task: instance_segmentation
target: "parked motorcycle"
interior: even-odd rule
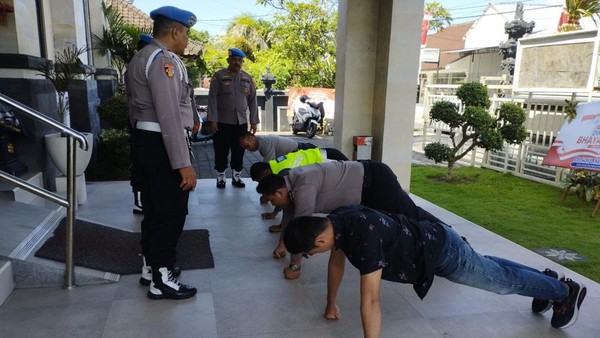
[[[322,122],[325,114],[324,113],[323,103],[316,104],[310,101],[307,95],[301,95],[300,100],[301,104],[296,107],[291,124],[293,134],[297,134],[299,132],[305,132],[308,138],[314,137],[317,131],[319,126]]]
[[[193,142],[207,141],[212,139],[213,135],[210,130],[209,122],[207,122],[207,107],[203,106],[199,106],[198,108],[199,119],[201,126],[197,133],[195,133],[192,139]]]

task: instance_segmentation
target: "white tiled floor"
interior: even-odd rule
[[[75,287],[71,292],[61,288],[17,289],[0,308],[0,337],[299,337],[361,337],[362,333],[359,308],[358,273],[348,264],[345,278],[338,297],[343,319],[333,322],[321,318],[325,303],[327,255],[315,255],[303,264],[301,279],[293,281],[284,280],[281,270],[288,264],[287,259],[275,260],[270,256],[279,236],[267,232],[267,226],[278,221],[261,221],[260,213],[271,209],[259,203],[254,184],[246,178],[247,189],[235,189],[229,185],[225,190],[216,190],[212,179],[200,180],[190,199],[190,212],[186,228],[204,228],[210,230],[210,241],[215,260],[215,269],[184,271],[181,280],[198,288],[199,292],[194,298],[182,301],[152,301],[146,297],[147,288],[139,286],[137,275],[122,276],[119,283]],[[428,296],[421,302],[410,286],[384,282],[382,292],[382,337],[600,337],[600,285],[544,258],[414,196],[417,203],[455,227],[459,232],[469,238],[472,245],[483,253],[501,256],[540,268],[550,267],[564,271],[567,276],[588,286],[588,293],[577,324],[565,330],[557,330],[550,327],[551,310],[543,316],[530,313],[530,299],[518,296],[502,296],[458,285],[437,277]],[[95,182],[88,185],[88,202],[79,208],[76,217],[139,232],[139,217],[131,214],[131,196],[128,182]]]

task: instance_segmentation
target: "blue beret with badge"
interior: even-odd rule
[[[147,44],[150,44],[152,42],[153,38],[153,37],[147,34],[141,34],[139,37],[140,40]]]
[[[246,56],[246,54],[239,49],[235,48],[231,48],[227,51],[229,51],[229,56],[233,56],[245,58]]]
[[[154,10],[150,14],[150,18],[154,19],[159,16],[165,17],[166,19],[180,23],[185,26],[189,28],[193,26],[197,21],[196,16],[191,12],[184,10],[178,8],[173,6],[165,6]]]

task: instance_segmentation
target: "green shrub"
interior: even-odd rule
[[[458,88],[456,93],[457,97],[461,100],[464,106],[473,106],[478,107],[489,108],[491,103],[490,104],[489,95],[487,89],[485,86],[477,82],[470,82],[462,85]]]
[[[131,164],[130,151],[130,136],[127,129],[103,129],[100,134],[98,142],[98,150],[96,159],[86,172],[86,176],[91,180],[103,181],[106,180],[130,180],[130,168]]]
[[[427,157],[434,160],[436,164],[437,163],[449,161],[453,153],[451,148],[449,146],[442,144],[438,142],[434,142],[426,145],[424,151]]]
[[[101,121],[104,122],[107,128],[118,129],[124,129],[128,128],[129,124],[128,108],[127,101],[126,97],[122,96],[113,96],[102,101],[98,107],[98,111]]]

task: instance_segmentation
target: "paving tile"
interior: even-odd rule
[[[267,338],[342,337],[363,337],[360,313],[360,274],[349,262],[337,297],[343,318],[338,321],[326,321],[322,316],[326,302],[327,254],[315,255],[303,261],[301,278],[292,282],[283,278],[282,270],[289,262],[289,257],[277,261],[270,256],[280,237],[267,231],[268,226],[281,220],[261,220],[260,213],[273,210],[270,205],[260,205],[255,183],[246,178],[247,188],[216,190],[210,152],[213,143],[206,142],[202,161],[198,161],[200,179],[195,191],[191,193],[186,229],[208,229],[215,263],[215,269],[189,270],[183,272],[181,281],[197,287],[199,292],[194,298],[182,301],[152,301],[146,297],[147,288],[138,284],[139,275],[122,276],[118,283],[81,286],[69,291],[59,288],[17,289],[0,308],[0,337],[166,337],[263,337]],[[588,296],[583,304],[578,322],[566,330],[552,329],[549,324],[551,312],[537,316],[530,312],[530,299],[516,295],[502,296],[456,284],[437,277],[429,294],[423,301],[419,299],[410,285],[382,282],[382,337],[600,337],[600,324],[597,314],[600,309],[600,285],[428,202],[413,196],[416,203],[438,216],[468,238],[472,245],[482,253],[496,255],[540,268],[550,267],[564,270],[570,278],[588,285]],[[131,190],[128,181],[115,182],[95,182],[88,184],[88,202],[78,209],[77,216],[131,231],[139,231],[140,216],[133,215]],[[258,155],[249,153],[245,163],[258,160]],[[315,139],[310,142],[332,142],[327,139]]]

